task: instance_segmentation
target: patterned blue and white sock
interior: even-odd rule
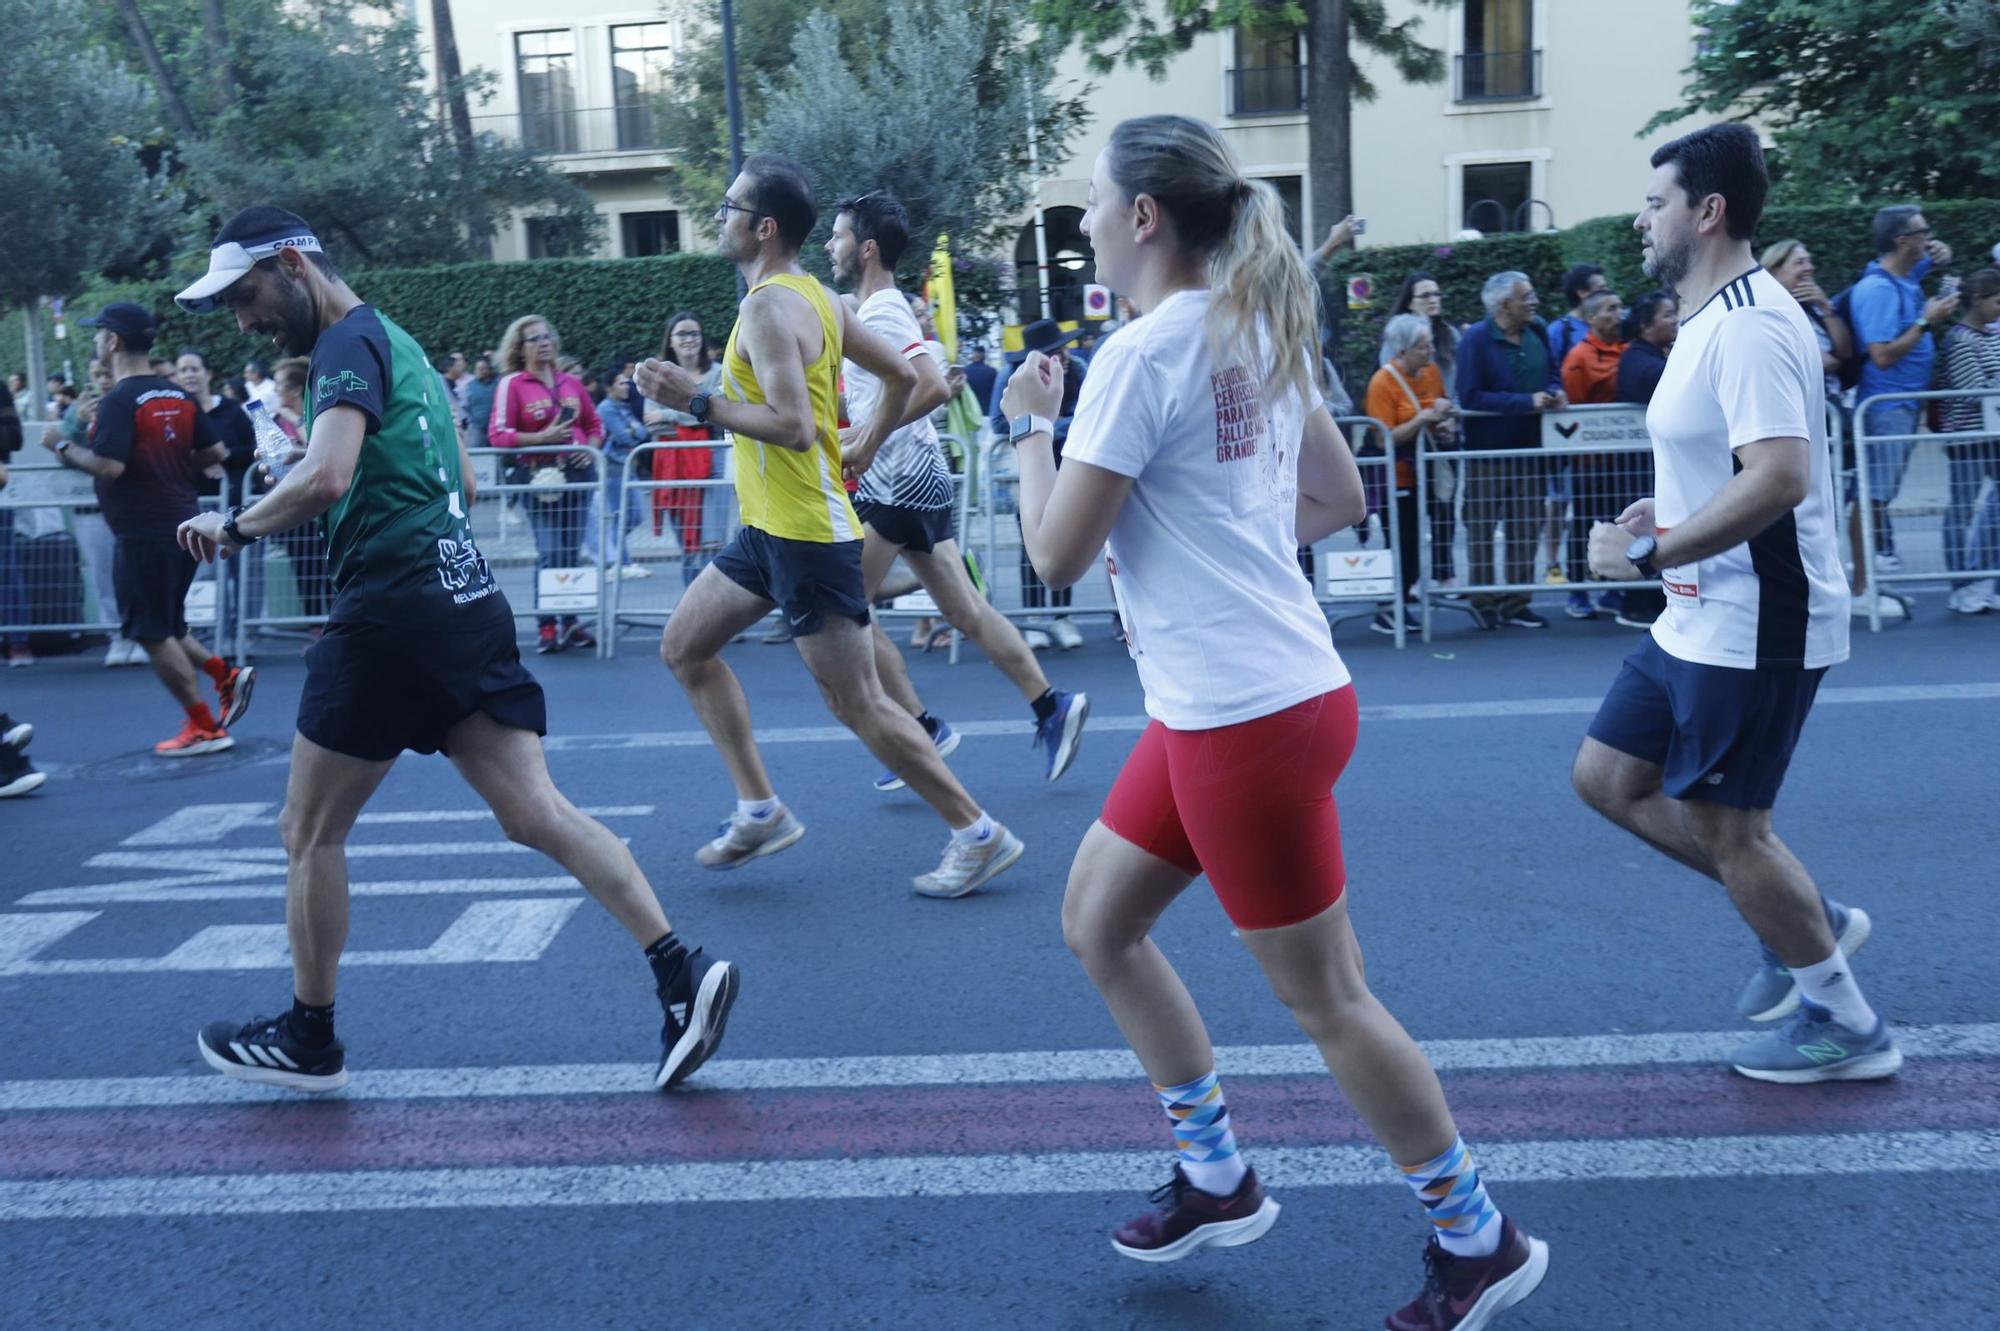
[[[1216,1073],[1212,1072],[1194,1081],[1173,1087],[1154,1086],[1172,1127],[1181,1168],[1195,1188],[1224,1198],[1234,1193],[1247,1172],[1247,1165],[1242,1161]]]
[[[1454,1256],[1489,1257],[1498,1249],[1502,1227],[1500,1214],[1492,1204],[1462,1138],[1455,1138],[1450,1148],[1432,1160],[1416,1165],[1397,1165],[1431,1218],[1439,1243]]]

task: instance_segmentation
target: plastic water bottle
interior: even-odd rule
[[[294,441],[287,437],[270,415],[264,403],[252,401],[244,407],[252,423],[256,443],[255,454],[258,462],[266,468],[274,484],[283,479],[292,464],[287,460],[296,447]]]

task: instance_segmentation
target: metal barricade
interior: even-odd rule
[[[598,549],[621,552],[605,562],[610,602],[603,639],[607,653],[615,656],[618,637],[626,626],[662,626],[691,582],[733,536],[740,521],[733,478],[734,450],[727,437],[720,440],[658,440],[635,447],[618,470],[616,520],[607,519]],[[697,461],[705,455],[707,463],[705,476]]]
[[[1348,437],[1362,478],[1369,509],[1361,523],[1322,539],[1301,553],[1301,562],[1331,626],[1365,616],[1378,626],[1386,620],[1397,648],[1406,646],[1408,625],[1402,542],[1407,539],[1405,504],[1398,499],[1393,432],[1385,422],[1369,416],[1342,416],[1334,419]]]
[[[0,656],[11,656],[15,648],[53,653],[77,650],[86,635],[118,637],[121,617],[113,576],[115,539],[101,511],[90,475],[22,452],[8,463],[9,483],[0,490]],[[232,559],[201,566],[185,603],[190,632],[226,655],[219,614],[233,594],[238,571]],[[219,509],[225,501],[218,495],[199,498],[201,509]],[[143,655],[129,662],[142,665]]]
[[[942,615],[926,590],[919,587],[895,597],[887,606],[875,606],[873,613],[880,619],[935,619],[949,633],[948,664],[958,664],[964,635]],[[969,538],[975,490],[972,476],[965,471],[953,472],[955,521],[953,531],[961,554],[977,572],[974,585],[983,586],[990,601],[990,575],[980,563],[980,556]],[[979,457],[960,435],[940,433],[940,445],[955,445],[959,456],[966,457],[971,473],[980,472]],[[898,576],[893,565],[889,578],[894,579]],[[948,460],[953,454],[948,446],[946,453]]]
[[[1594,521],[1614,521],[1627,505],[1652,493],[1651,443],[1644,424],[1644,405],[1619,403],[1576,406],[1529,414],[1540,418],[1544,439],[1538,446],[1501,449],[1436,448],[1427,437],[1418,441],[1418,510],[1425,517],[1419,537],[1423,639],[1430,642],[1436,609],[1464,612],[1481,625],[1527,609],[1535,594],[1628,593],[1640,584],[1590,579],[1587,563],[1587,534]],[[1553,583],[1542,576],[1540,557],[1553,506],[1557,523],[1549,568],[1566,570],[1564,579]],[[1440,567],[1466,570],[1457,587],[1445,587],[1436,573]],[[1551,485],[1567,469],[1567,498]],[[1498,419],[1496,413],[1464,412],[1462,417]],[[1438,549],[1440,533],[1449,543],[1448,551]],[[1581,578],[1569,580],[1570,565]]]
[[[1044,629],[1052,620],[1077,615],[1106,616],[1115,627],[1119,619],[1107,572],[1100,566],[1069,588],[1051,590],[1035,575],[1022,542],[1018,514],[1018,473],[1012,441],[996,435],[991,438],[980,465],[982,529],[981,552],[988,599],[1002,614],[1030,628]]]
[[[596,511],[595,548],[601,550],[608,521],[603,510],[603,493],[610,484],[601,449],[587,446],[527,447],[510,449],[478,448],[466,450],[474,468],[475,499],[468,513],[474,540],[509,603],[515,620],[588,619],[597,625],[595,655],[605,657],[609,635],[604,584],[599,567],[586,558]],[[584,469],[558,466],[561,458],[587,454],[592,464],[588,479],[572,479]]]
[[[1854,414],[1855,474],[1866,603],[1871,631],[1879,631],[1885,617],[1907,617],[1908,603],[1887,588],[1957,589],[2000,578],[2000,392],[1915,391],[1874,395],[1860,402]],[[1919,429],[1930,402],[1979,400],[1982,426],[1968,432],[1935,433]],[[1905,614],[1884,616],[1884,596],[1900,601]],[[1905,406],[1912,419],[1892,422],[1877,416],[1877,407],[1903,416]],[[1892,548],[1883,549],[1883,535],[1892,536]]]

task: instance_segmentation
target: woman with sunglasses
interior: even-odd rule
[[[1149,116],[1119,124],[1095,163],[1085,221],[1102,282],[1128,295],[1142,316],[1101,349],[1077,406],[1060,475],[1051,456],[1049,416],[1061,406],[1062,370],[1037,353],[1012,378],[1002,401],[1019,454],[1020,514],[1030,558],[1052,588],[1079,581],[1104,551],[1151,719],[1074,858],[1063,909],[1064,933],[1155,1086],[1180,1151],[1172,1178],[1153,1195],[1160,1206],[1113,1231],[1116,1251],[1153,1263],[1261,1238],[1279,1212],[1237,1150],[1204,1021],[1149,930],[1194,879],[1205,873],[1241,938],[1353,1104],[1401,1170],[1433,1225],[1424,1290],[1386,1320],[1390,1331],[1473,1331],[1532,1292],[1545,1275],[1549,1251],[1493,1207],[1423,1052],[1369,991],[1348,914],[1339,822],[1331,790],[1354,747],[1358,714],[1353,687],[1293,550],[1353,523],[1363,512],[1359,472],[1314,383],[1316,293],[1270,186],[1249,180],[1216,130],[1181,116]]]

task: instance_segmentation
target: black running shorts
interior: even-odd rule
[[[860,540],[825,543],[793,540],[774,536],[745,525],[715,557],[714,567],[746,590],[779,606],[795,638],[806,636],[824,629],[828,615],[867,625],[871,618],[864,592]]]
[[[122,615],[121,635],[137,642],[155,642],[181,638],[188,633],[184,603],[197,571],[196,561],[180,547],[172,534],[117,537],[114,547],[113,583]]]
[[[521,663],[512,618],[502,615],[479,628],[453,632],[433,632],[362,622],[333,622],[305,655],[308,672],[300,703],[297,731],[310,741],[330,750],[368,761],[389,761],[406,750],[425,753],[446,751],[447,732],[474,712],[484,712],[502,725],[546,735],[544,690]]]
[[[923,509],[855,501],[856,514],[880,536],[899,548],[919,553],[931,553],[939,542],[954,539],[956,514],[953,508]]]

